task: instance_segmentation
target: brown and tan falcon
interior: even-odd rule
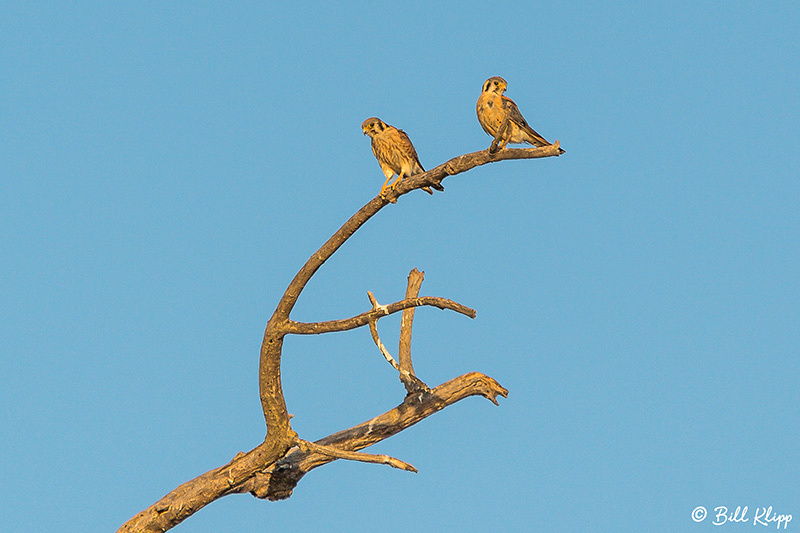
[[[493,138],[497,138],[498,132],[503,123],[507,120],[508,126],[498,146],[502,150],[508,143],[527,143],[539,147],[552,145],[528,125],[515,103],[509,98],[503,95],[507,87],[507,83],[502,77],[494,76],[485,81],[476,107],[478,120],[485,132]],[[559,151],[564,154],[564,149]]]
[[[397,178],[389,187],[393,188],[405,177],[424,172],[416,151],[408,135],[402,130],[387,124],[378,118],[372,117],[365,120],[362,124],[363,133],[370,136],[372,151],[378,161],[386,179],[381,189],[381,195],[383,195],[392,176],[397,174]],[[422,187],[427,193],[433,194],[430,188]],[[440,186],[432,185],[438,190],[445,190]]]

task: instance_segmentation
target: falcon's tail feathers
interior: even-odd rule
[[[553,145],[545,139],[529,126],[526,128],[526,132],[532,140],[526,138],[526,141],[535,146],[540,147],[548,146]],[[565,151],[559,147],[559,154],[565,153]]]
[[[529,126],[523,129],[528,136],[528,138],[524,141],[535,146],[540,147],[547,146],[551,144],[539,134]]]

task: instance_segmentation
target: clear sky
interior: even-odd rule
[[[289,501],[269,503],[242,494],[214,502],[174,530],[188,532],[295,531],[739,531],[743,524],[710,525],[715,506],[767,507],[796,517],[789,530],[800,528],[800,178],[800,3],[792,2],[402,2],[319,3],[101,2],[6,3],[0,21],[0,347],[3,383],[0,393],[0,522],[4,531],[112,531],[173,488],[258,444],[265,435],[257,388],[258,350],[266,322],[290,279],[310,254],[351,214],[376,194],[384,178],[359,127],[371,115],[408,131],[426,168],[490,145],[475,116],[475,102],[486,77],[502,75],[522,112],[537,131],[568,150],[561,158],[495,163],[446,180],[444,194],[412,193],[380,213],[322,268],[301,298],[292,318],[310,321],[349,317],[369,309],[368,290],[383,304],[402,299],[409,269],[426,271],[422,294],[449,297],[478,310],[477,319],[426,308],[416,314],[413,350],[416,371],[431,386],[472,370],[487,373],[511,391],[499,408],[479,397],[466,400],[367,451],[394,455],[420,468],[416,475],[382,466],[339,461],[308,474]],[[405,391],[364,330],[287,340],[282,375],[293,427],[309,441],[357,424],[398,405]],[[395,353],[400,316],[379,322],[384,341]],[[701,524],[691,520],[698,505],[710,513]]]

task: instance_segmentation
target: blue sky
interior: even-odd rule
[[[413,350],[415,369],[432,386],[472,370],[491,375],[511,391],[499,408],[482,399],[467,399],[368,451],[394,455],[419,467],[419,474],[341,460],[308,474],[288,501],[269,504],[244,495],[222,498],[174,529],[185,532],[386,530],[705,531],[721,529],[690,519],[694,507],[772,506],[778,513],[799,515],[800,303],[800,133],[800,7],[794,2],[459,3],[228,4],[143,2],[132,4],[42,2],[6,5],[0,23],[0,253],[1,468],[0,519],[6,531],[110,531],[178,485],[256,445],[264,436],[256,375],[261,335],[278,298],[302,263],[345,219],[377,193],[383,178],[359,124],[372,115],[408,131],[426,168],[489,145],[473,110],[484,79],[500,74],[532,127],[567,150],[563,158],[495,163],[446,180],[444,194],[412,193],[380,213],[322,268],[298,302],[293,318],[310,321],[352,316],[369,308],[368,289],[384,304],[401,299],[409,269],[426,271],[422,294],[450,297],[478,310],[476,320],[428,308],[416,313]],[[396,406],[405,392],[364,329],[344,333],[287,339],[283,367],[284,387],[295,430],[310,441],[359,423]],[[384,342],[396,353],[399,316],[379,323]]]

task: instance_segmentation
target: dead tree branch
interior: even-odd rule
[[[411,356],[411,346],[412,328],[415,311],[414,307],[403,310],[401,322],[401,329],[398,352],[398,358],[401,369],[415,375]],[[413,299],[418,297],[424,277],[424,273],[415,268],[409,273],[405,299]],[[414,391],[408,390],[409,394]]]
[[[417,473],[418,471],[414,466],[400,460],[387,455],[371,454],[342,450],[330,446],[326,446],[314,443],[308,441],[300,440],[298,444],[299,449],[306,453],[314,453],[335,459],[341,459],[380,464],[386,464],[395,468],[412,472]]]
[[[374,342],[385,359],[393,368],[399,372],[400,379],[407,387],[412,387],[416,390],[426,390],[429,388],[421,381],[408,371],[403,369],[399,363],[393,358],[381,340],[378,333],[377,326],[377,318],[369,320],[369,329]],[[368,296],[372,304],[374,309],[380,308],[379,304],[372,293],[368,291]]]
[[[399,370],[399,376],[408,394],[412,394],[422,391],[429,392],[429,387],[415,375],[411,355],[411,342],[413,321],[415,312],[414,307],[403,310],[398,350]],[[424,273],[415,268],[409,273],[405,298],[410,299],[417,298],[424,278]]]
[[[488,399],[497,406],[497,396],[508,397],[508,391],[492,378],[477,372],[472,372],[453,379],[425,393],[406,396],[402,404],[387,412],[361,424],[316,441],[316,444],[354,451],[365,448],[390,437],[402,431],[450,405],[471,396],[479,395]],[[335,459],[322,454],[293,449],[287,456],[239,486],[236,492],[250,492],[257,497],[272,500],[279,500],[288,498],[297,484],[308,472]]]
[[[227,464],[207,472],[179,486],[152,505],[132,518],[118,530],[118,533],[162,532],[172,528],[208,504],[230,493],[245,480],[250,479],[266,465],[274,464],[278,459],[284,457],[291,447],[284,448],[281,441],[268,439],[249,452],[238,454]]]
[[[475,310],[461,304],[445,298],[426,296],[402,300],[391,304],[375,307],[371,310],[350,318],[312,323],[289,321],[285,327],[285,334],[318,334],[350,330],[367,325],[370,321],[411,308],[423,306],[436,307],[443,310],[448,309],[472,318],[476,316]]]
[[[380,338],[377,329],[377,319],[374,318],[369,320],[369,329],[374,342],[383,356],[389,364],[402,373],[399,365],[395,359],[390,354]],[[371,292],[368,292],[368,296],[375,309],[379,308],[379,305]]]
[[[282,389],[280,368],[284,336],[288,334],[312,334],[351,329],[368,324],[382,316],[424,305],[430,305],[453,310],[474,317],[474,310],[442,298],[413,296],[409,286],[406,299],[348,319],[306,324],[290,320],[290,314],[307,283],[325,262],[365,223],[382,209],[413,190],[429,186],[438,187],[443,179],[485,164],[510,159],[527,159],[557,156],[562,153],[557,142],[543,148],[484,150],[456,157],[424,173],[405,178],[383,196],[376,196],[354,214],[308,259],[289,284],[267,323],[259,356],[259,390],[267,431],[264,441],[249,452],[237,454],[230,462],[181,485],[122,525],[118,532],[164,532],[213,501],[231,493],[250,492],[259,497],[273,499],[287,498],[302,475],[314,468],[343,456],[341,450],[355,451],[391,436],[443,408],[470,395],[483,395],[497,405],[497,395],[507,396],[507,391],[491,378],[477,373],[466,374],[431,390],[408,395],[403,403],[396,408],[361,425],[317,441],[316,446],[299,445],[300,439],[292,429]]]

